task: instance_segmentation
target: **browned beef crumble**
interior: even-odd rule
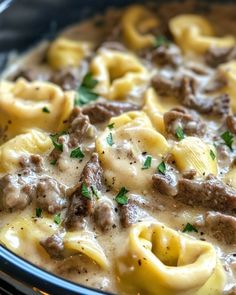
[[[229,114],[230,110],[230,98],[228,94],[224,94],[217,96],[214,100],[213,104],[212,113],[216,115],[223,116],[225,116]]]
[[[25,156],[21,156],[19,160],[19,164],[22,169],[29,169],[38,173],[43,171],[44,167],[43,166],[43,159],[40,155],[34,154],[36,155]]]
[[[145,58],[152,61],[154,63],[162,66],[167,65],[169,65],[175,67],[179,66],[182,62],[182,59],[181,52],[178,46],[177,46],[172,43],[172,44],[168,46],[164,46],[164,45],[158,47],[151,51],[150,50],[146,53],[144,54],[144,58]]]
[[[225,120],[226,125],[229,131],[234,134],[236,135],[236,116],[235,116],[231,114],[232,115],[228,115]]]
[[[59,234],[53,234],[53,235],[44,240],[40,242],[40,245],[46,250],[50,257],[55,259],[62,258],[62,253],[64,249],[64,244],[62,238]]]
[[[80,180],[78,184],[75,188],[74,191],[70,197],[68,210],[67,210],[65,223],[67,228],[75,228],[83,226],[84,217],[90,216],[94,213],[95,199],[93,195],[91,187],[93,186],[94,190],[100,191],[102,187],[102,177],[103,171],[100,165],[97,153],[93,153],[90,159],[85,166],[82,172]],[[90,194],[90,198],[85,197],[82,193],[82,187],[83,183],[87,187]]]
[[[172,173],[171,174],[167,173],[165,175],[158,173],[156,174],[154,174],[152,178],[153,184],[153,186],[157,192],[158,191],[161,194],[169,196],[175,196],[177,193],[177,183],[176,179]]]
[[[236,214],[236,190],[230,186],[226,185],[221,181],[212,175],[208,175],[205,180],[198,180],[180,179],[178,182],[178,193],[174,197],[175,199],[188,205],[195,206],[201,206],[210,209],[231,214]]]
[[[96,207],[94,213],[94,221],[96,226],[104,232],[105,232],[112,228],[113,225],[116,225],[115,214],[114,210],[111,205],[107,202],[104,201],[104,202],[99,203]]]
[[[235,217],[219,213],[213,212],[207,212],[205,215],[204,222],[204,226],[207,230],[209,233],[209,235],[211,235],[218,240],[227,244],[236,244],[236,219]]]
[[[115,101],[111,102],[101,102],[90,104],[86,106],[81,110],[83,114],[88,116],[90,121],[92,124],[101,123],[108,121],[111,117],[117,116],[125,112],[127,112],[133,110],[139,110],[140,106],[137,105],[132,103],[126,102],[122,102]]]
[[[205,60],[208,65],[212,67],[216,67],[221,64],[224,63],[228,62],[236,58],[236,47],[222,47],[224,48],[216,47],[212,47],[206,52],[205,56]]]

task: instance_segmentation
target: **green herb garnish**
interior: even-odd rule
[[[91,200],[91,195],[87,186],[84,182],[82,185],[82,189],[81,190],[82,196],[84,196],[86,198]]]
[[[192,224],[188,223],[187,223],[183,230],[183,232],[198,232],[198,231]]]
[[[160,35],[155,38],[154,46],[156,47],[165,46],[165,47],[169,47],[170,43],[170,39],[169,41],[164,35]]]
[[[114,122],[112,123],[107,126],[110,130],[114,128],[114,124],[116,124]]]
[[[219,136],[224,140],[225,144],[229,147],[231,151],[233,150],[232,147],[233,141],[234,139],[232,133],[229,131],[225,131],[224,133]]]
[[[56,166],[57,161],[58,160],[54,159],[49,163],[54,166],[55,164]]]
[[[183,129],[181,127],[177,127],[176,132],[176,137],[177,137],[179,141],[183,139],[184,139],[185,136],[184,133]]]
[[[166,166],[164,162],[163,161],[157,166],[157,170],[162,174],[165,175],[166,170]]]
[[[112,133],[109,133],[107,137],[106,138],[107,143],[111,146],[114,144],[113,139]]]
[[[38,218],[41,217],[42,211],[42,209],[40,208],[36,208],[35,211],[36,218],[37,216]]]
[[[99,198],[99,194],[96,188],[94,188],[96,187],[92,185],[91,188],[93,194],[98,200]]]
[[[46,113],[50,113],[50,111],[47,107],[43,107],[42,110],[42,112]]]
[[[61,216],[59,212],[58,214],[54,215],[54,222],[59,225],[61,222]]]
[[[143,170],[146,169],[150,168],[151,166],[152,161],[152,157],[148,155],[146,158],[142,168]]]
[[[216,156],[214,152],[212,151],[214,150],[210,150],[210,155],[213,161],[214,159],[215,161]]]
[[[85,155],[84,154],[81,150],[80,147],[77,148],[71,151],[70,156],[72,158],[83,159]]]
[[[89,74],[86,74],[83,80],[81,85],[77,90],[77,95],[75,99],[74,103],[77,107],[78,104],[79,106],[87,104],[92,101],[96,100],[98,98],[98,94],[95,93],[91,90],[97,85],[98,81],[94,79],[91,73],[87,73]]]
[[[58,142],[58,138],[62,135],[66,134],[66,132],[65,131],[61,131],[63,132],[52,134],[51,133],[50,137],[55,148],[61,151],[62,153],[63,151],[63,144],[62,144]]]
[[[119,192],[115,198],[116,202],[121,205],[126,205],[128,202],[128,198],[126,194],[128,193],[128,190],[124,187],[122,187]]]

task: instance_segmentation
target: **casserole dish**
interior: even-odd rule
[[[120,20],[121,28],[117,35],[125,44],[114,44],[109,38],[100,44],[85,42],[71,38],[78,28],[70,28],[57,37],[57,33],[66,26],[100,13],[106,18],[105,9],[111,6],[118,7],[128,5],[134,1],[104,1],[100,3],[93,1],[10,1],[1,1],[0,68],[5,69],[0,86],[0,123],[8,128],[1,130],[0,207],[3,218],[0,239],[4,246],[0,246],[0,281],[2,292],[14,294],[109,294],[101,289],[123,294],[157,294],[189,294],[204,295],[208,290],[210,295],[229,294],[235,291],[235,213],[236,183],[234,179],[234,114],[235,110],[233,86],[229,83],[234,82],[235,36],[225,20],[224,26],[230,31],[227,36],[219,25],[215,33],[209,23],[217,23],[213,13],[208,15],[208,5],[203,1],[194,5],[194,12],[204,15],[182,14],[172,12],[172,5],[167,13],[168,28],[159,26],[165,13],[158,19],[152,14],[155,6],[134,5],[114,13],[114,18]],[[48,78],[32,78],[19,67],[20,71],[12,74],[11,67],[15,57],[12,48],[22,52],[36,44],[42,39],[49,40],[38,66],[50,67]],[[64,69],[76,67],[83,69],[83,61],[87,67],[76,85],[64,83],[56,74],[62,73]],[[76,281],[70,273],[75,263],[82,278],[77,284],[70,281]],[[142,35],[137,36],[133,30],[137,15],[143,15],[144,21],[137,25]],[[98,28],[107,23],[95,18],[93,25]],[[88,280],[86,263],[93,271]],[[44,270],[40,267],[61,275],[63,279]],[[62,260],[68,262],[68,271],[63,265]],[[111,286],[115,278],[119,287]],[[196,95],[197,90],[203,96],[203,100]],[[224,152],[228,161],[223,163]],[[24,257],[20,259],[12,250]],[[90,280],[89,287],[82,286]],[[77,56],[81,49],[82,58]],[[196,54],[196,61],[190,54]],[[25,260],[29,258],[35,265]],[[111,278],[111,283],[107,278],[108,273]],[[228,9],[229,19],[232,15]]]

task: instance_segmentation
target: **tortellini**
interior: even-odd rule
[[[211,25],[207,20],[207,19],[201,16],[192,14],[183,14],[172,18],[169,23],[170,30],[174,37],[177,44],[182,48],[184,52],[191,51],[201,54],[211,47],[232,47],[235,43],[235,37],[231,36],[219,37],[215,37],[214,31]]]
[[[49,48],[47,55],[47,59],[49,64],[52,68],[56,70],[60,70],[67,67],[79,67],[83,59],[91,54],[91,51],[92,47],[90,43],[85,41],[78,41],[70,40],[62,37],[57,39],[53,42]]]
[[[150,185],[151,178],[155,168],[161,157],[166,154],[169,148],[168,144],[165,138],[153,128],[151,122],[145,113],[137,111],[138,112],[129,112],[120,116],[111,119],[109,124],[114,124],[114,128],[111,130],[108,128],[99,136],[96,142],[96,149],[99,154],[99,158],[101,161],[108,184],[109,184],[117,190],[124,185],[127,189],[142,189]],[[142,169],[143,163],[147,154],[148,155],[152,156],[153,165],[148,169]],[[108,140],[112,137],[112,141],[109,145]]]
[[[145,68],[135,56],[130,53],[119,52],[117,51],[104,49],[99,52],[92,61],[90,70],[95,80],[99,81],[94,91],[108,99],[115,100],[122,100],[126,98],[130,94],[133,92],[136,93],[137,89],[144,87],[146,85],[149,78],[149,74]]]
[[[211,244],[202,241],[196,240],[191,237],[171,229],[156,221],[151,222],[147,221],[133,225],[130,231],[127,245],[124,248],[117,260],[117,268],[120,284],[126,291],[130,288],[133,292],[141,294],[158,295],[218,295],[222,294],[223,289],[225,282],[225,274],[221,265],[217,258],[214,248]]]
[[[13,138],[0,146],[0,172],[9,172],[18,168],[19,164],[19,158],[24,155],[31,154],[42,154],[48,151],[52,148],[52,141],[48,135],[40,131],[31,129],[29,132],[19,135]]]
[[[226,174],[225,174],[223,179],[225,183],[235,188],[236,188],[236,167],[231,168]]]
[[[183,173],[192,169],[196,170],[198,177],[203,177],[209,174],[217,175],[217,163],[216,159],[212,159],[211,151],[216,155],[216,151],[214,146],[209,144],[204,143],[200,138],[194,137],[186,137],[175,145],[174,146],[171,152],[173,154],[177,168]]]
[[[40,244],[45,238],[57,233],[59,226],[53,222],[53,219],[46,216],[42,218],[38,218],[35,223],[30,216],[24,216],[22,213],[22,216],[16,217],[14,221],[0,229],[0,243],[6,245],[8,249],[12,250],[15,253],[24,257],[27,257],[26,249],[34,252],[34,257],[41,257],[46,260],[50,258],[47,253]],[[81,232],[67,232],[66,234],[62,234],[63,242],[65,251],[71,255],[81,253],[87,256],[103,268],[108,268],[109,263],[101,247],[96,240],[93,233],[88,231]]]
[[[154,128],[159,132],[163,134],[165,134],[165,128],[163,118],[163,114],[168,111],[172,108],[176,106],[178,103],[176,98],[169,97],[165,97],[165,99],[162,103],[162,101],[157,94],[153,88],[149,88],[145,93],[144,98],[145,103],[143,109],[143,111],[147,114],[150,119],[152,123]]]
[[[122,17],[122,31],[125,43],[129,46],[128,47],[134,50],[139,50],[148,47],[153,46],[155,41],[155,36],[151,34],[146,32],[151,29],[159,26],[159,22],[158,18],[154,15],[146,8],[140,5],[134,5],[127,8],[124,13]]]
[[[23,79],[18,79],[15,83],[11,82],[3,81],[0,84],[0,127],[3,129],[7,127],[7,137],[10,138],[18,134],[25,132],[30,128],[39,128],[51,132],[64,130],[65,126],[64,122],[69,116],[74,106],[74,92],[64,92],[57,86],[48,82],[28,82]]]

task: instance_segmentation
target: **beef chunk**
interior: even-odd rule
[[[152,81],[152,85],[160,95],[169,96],[179,97],[181,83],[180,83],[179,79],[170,79],[160,75],[157,75],[153,77]]]
[[[154,50],[151,53],[151,60],[155,63],[162,66],[165,65],[170,65],[174,67],[176,67],[182,63],[181,51],[180,50],[176,45],[172,44],[169,46],[163,46],[163,45],[158,47]]]
[[[91,123],[93,124],[105,122],[111,118],[112,117],[117,116],[125,112],[127,112],[133,110],[139,110],[140,108],[139,106],[131,103],[125,102],[118,102],[115,101],[111,102],[100,102],[92,104],[90,104],[84,107],[82,111],[85,116],[86,114],[89,118]]]
[[[205,180],[194,180],[182,179],[178,181],[178,193],[174,198],[188,205],[202,206],[210,209],[228,213],[235,214],[236,212],[236,190],[226,185],[215,177],[209,174]]]
[[[236,135],[236,116],[232,115],[228,115],[226,118],[226,125],[230,132]]]
[[[194,116],[189,113],[183,108],[176,108],[169,111],[164,114],[164,121],[166,132],[176,137],[176,130],[179,126],[180,127],[184,130],[184,133],[191,136],[192,135],[202,136],[205,132],[206,128],[205,124],[203,123],[197,115]]]
[[[206,63],[210,66],[212,67],[216,67],[221,64],[232,60],[236,58],[236,47],[225,47],[221,48],[217,47],[212,47],[206,52],[205,59]]]
[[[32,155],[28,156],[21,156],[19,160],[19,163],[22,169],[29,169],[35,172],[42,172],[43,170],[43,160],[41,156],[39,155]]]
[[[69,139],[68,146],[72,148],[73,147],[75,147],[82,142],[83,138],[84,138],[89,127],[89,120],[88,116],[82,114],[82,113],[81,109],[76,107],[73,111],[69,119],[69,129],[68,127]]]
[[[66,206],[65,191],[65,187],[59,183],[54,179],[50,177],[43,177],[39,179],[39,182],[36,191],[36,202],[37,206],[47,211],[48,212],[53,214],[60,211]]]
[[[115,223],[115,214],[114,210],[111,205],[107,202],[104,201],[104,202],[99,203],[94,212],[94,221],[97,227],[101,229],[104,232],[109,230]]]
[[[164,174],[166,175],[158,174],[154,174],[152,178],[154,188],[160,193],[164,195],[173,196],[175,196],[177,193],[177,184],[173,174]]]
[[[236,219],[235,217],[219,213],[213,212],[207,212],[204,219],[205,223],[205,227],[209,232],[210,235],[214,236],[217,240],[222,241],[227,244],[236,244]]]
[[[214,99],[212,111],[213,114],[221,116],[225,116],[229,114],[230,108],[230,98],[227,94],[223,94],[221,95],[220,95]]]
[[[197,171],[194,169],[189,169],[191,170],[184,171],[182,175],[184,177],[182,178],[189,179],[194,179],[195,175],[196,177]]]
[[[15,174],[8,174],[0,179],[0,208],[3,210],[11,210],[24,209],[31,201],[34,198],[37,178],[36,178],[35,174],[29,171],[22,171],[21,173]]]
[[[40,242],[41,246],[45,247],[44,248],[50,256],[52,258],[60,258],[62,257],[62,253],[64,249],[64,246],[62,238],[57,234],[53,234],[53,235],[47,238],[47,239]]]
[[[128,204],[124,205],[119,205],[119,213],[121,225],[125,228],[126,228],[148,216],[148,213],[141,208],[141,204],[138,202],[132,199],[129,199]]]
[[[95,201],[92,195],[92,191],[91,187],[96,190],[101,190],[102,186],[102,174],[103,172],[99,162],[98,156],[95,152],[87,163],[84,168],[82,172],[80,182],[76,187],[70,198],[68,210],[67,209],[66,224],[67,228],[75,228],[81,226],[83,222],[83,218],[87,216],[91,216],[94,212],[94,205]],[[90,194],[90,199],[82,194],[82,189],[83,183],[87,187]]]

